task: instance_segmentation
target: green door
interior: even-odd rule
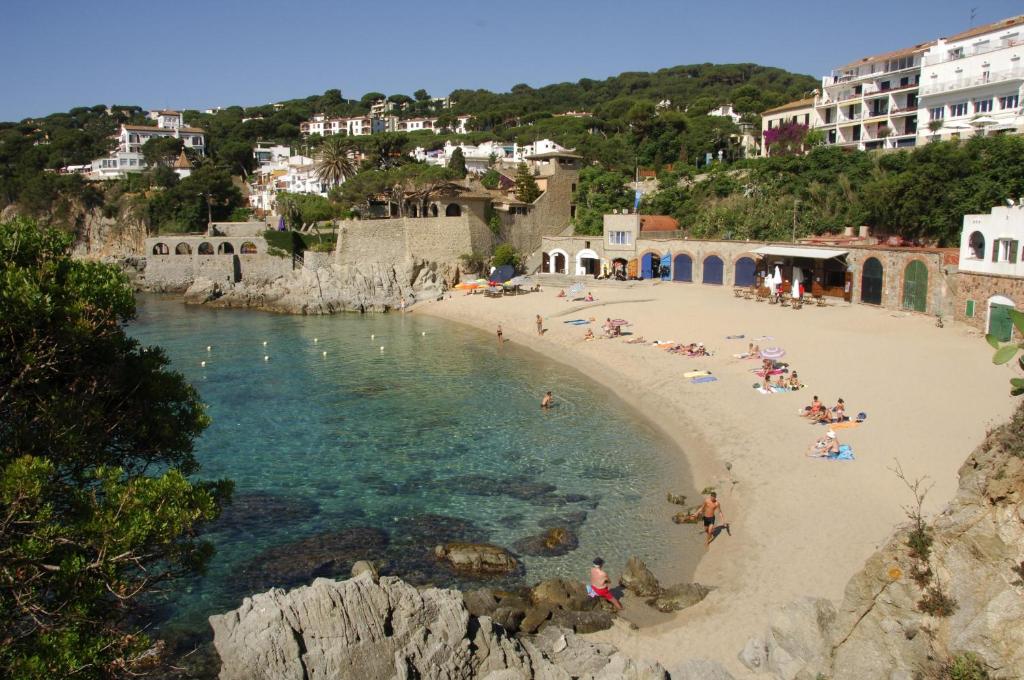
[[[1000,342],[1010,342],[1012,333],[1012,322],[1009,311],[1014,308],[1012,306],[1000,304],[991,304],[989,314],[989,323],[988,332],[997,338]]]
[[[909,310],[925,313],[928,287],[928,272],[925,264],[919,260],[914,260],[906,267],[904,280],[903,299],[903,308]]]

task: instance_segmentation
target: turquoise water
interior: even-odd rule
[[[196,446],[204,478],[230,477],[236,483],[236,503],[207,535],[218,551],[207,574],[182,585],[161,610],[160,617],[176,626],[204,629],[206,616],[237,607],[242,596],[274,586],[289,587],[317,576],[347,576],[353,559],[366,556],[382,561],[385,572],[440,585],[465,585],[428,557],[431,545],[452,539],[484,540],[508,547],[553,525],[570,526],[578,533],[579,547],[559,557],[523,556],[527,583],[554,576],[582,579],[592,558],[599,553],[616,569],[633,553],[657,567],[665,558],[666,460],[679,452],[613,394],[578,373],[508,342],[500,351],[492,335],[416,314],[319,317],[295,317],[185,306],[175,299],[141,298],[138,318],[128,329],[140,342],[164,346],[176,369],[197,387],[213,421]],[[545,413],[537,405],[545,390],[553,389],[557,407]]]

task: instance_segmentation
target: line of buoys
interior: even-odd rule
[[[265,339],[262,343],[263,346],[267,346],[268,343]]]
[[[384,346],[380,346],[379,348],[380,352],[384,352],[385,347]]]
[[[206,361],[201,361],[201,367],[206,367]]]
[[[325,351],[323,351],[322,354],[323,357],[326,357],[327,356],[327,352]]]
[[[206,347],[206,351],[209,352],[211,352],[212,348],[212,346],[208,345]]]
[[[264,358],[264,362],[269,361],[269,355],[265,355]]]

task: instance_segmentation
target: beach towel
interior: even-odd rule
[[[709,375],[707,376],[691,378],[690,382],[695,384],[702,383],[717,381],[717,377]]]
[[[652,344],[659,348],[663,348],[673,347],[679,344],[674,341],[656,341]]]
[[[826,460],[839,460],[850,461],[855,460],[852,449],[849,445],[841,444],[839,448],[839,453],[825,457]]]
[[[684,377],[689,378],[701,377],[711,375],[710,371],[699,370],[701,371],[693,371],[687,372],[683,374]]]
[[[739,335],[731,335],[725,336],[725,339],[729,340],[744,339],[745,335],[741,334]]]
[[[562,322],[566,324],[581,325],[589,324],[590,322],[586,320],[582,319],[572,319],[574,320],[569,320]]]

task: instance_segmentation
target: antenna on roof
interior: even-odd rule
[[[977,11],[977,7],[976,6],[971,8],[970,13],[970,25],[973,29]]]

